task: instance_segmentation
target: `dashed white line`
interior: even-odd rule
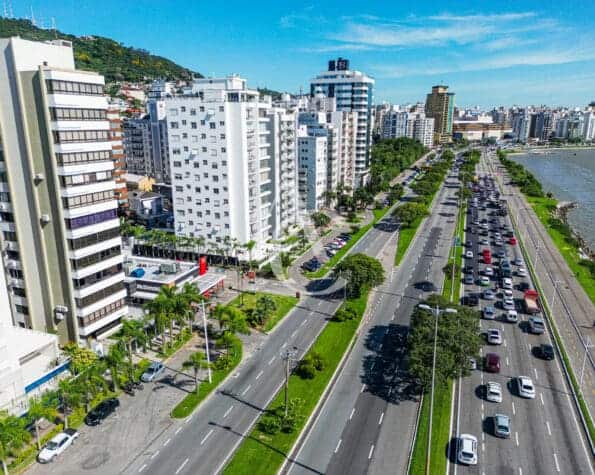
[[[147,464],[143,464],[139,469],[138,471],[139,473],[143,471],[147,466]]]
[[[168,438],[164,443],[163,445],[164,447],[166,446],[170,443],[171,439],[172,438]]]
[[[513,401],[512,404],[512,411],[514,416],[516,413],[515,409],[515,405]]]
[[[201,439],[200,445],[203,445],[206,440],[208,439],[213,432],[213,430],[212,428],[202,440]]]
[[[341,445],[342,441],[342,439],[339,439],[339,440],[334,451],[334,453],[337,453]]]
[[[158,450],[152,454],[150,458],[151,459],[153,459],[158,456],[158,455],[160,451]]]
[[[270,361],[266,364],[271,365],[275,359],[275,356],[274,356],[269,360]]]
[[[291,333],[290,338],[294,338],[297,332],[297,330],[295,330]]]
[[[539,376],[538,375],[537,369],[535,368],[533,368],[534,370],[536,380],[538,380]]]
[[[175,475],[178,475],[182,470],[187,463],[188,463],[189,459],[190,458],[186,458],[184,461],[177,470],[176,469]]]
[[[368,457],[368,459],[371,459],[374,449],[374,445],[371,445]]]
[[[544,405],[544,401],[542,393],[540,393],[540,398],[542,405]]]
[[[300,324],[300,327],[304,325],[307,321],[307,319],[303,320]]]
[[[182,427],[178,427],[180,428],[176,429],[175,434],[176,436],[182,429]]]
[[[223,416],[223,418],[226,418],[229,414],[233,408],[234,407],[233,405],[229,407],[226,411]]]
[[[507,341],[506,338],[503,342],[504,347],[507,347]]]
[[[549,421],[546,421],[546,425],[548,432],[548,433],[551,437],[552,434],[550,426]]]
[[[191,421],[193,416],[194,415],[190,415],[185,421],[185,423],[187,423]]]
[[[509,363],[509,359],[510,358],[506,357],[506,364],[508,367]]]
[[[241,394],[243,396],[251,389],[251,385],[248,385],[246,388]]]
[[[384,417],[384,413],[383,411],[379,419],[378,425],[381,425]]]
[[[482,443],[482,452],[485,452],[485,443]]]
[[[263,375],[263,371],[261,370],[257,375],[255,379],[256,380],[257,380]]]
[[[391,321],[394,321],[395,317],[394,313],[391,318]]]
[[[557,471],[560,472],[560,468],[557,457],[556,453],[553,454],[556,467]]]
[[[355,410],[355,408],[353,408],[350,414],[349,419],[350,420],[351,420],[354,414]]]
[[[283,349],[287,346],[287,342],[284,342],[282,346],[281,345],[281,349]]]
[[[363,393],[366,387],[366,384],[363,384],[361,389],[360,392],[361,393]]]
[[[516,445],[519,446],[519,443],[518,432],[515,432],[515,437]]]

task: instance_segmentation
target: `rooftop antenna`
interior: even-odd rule
[[[31,6],[30,5],[31,17],[31,22],[33,26],[36,26],[36,23],[33,11],[33,7]]]
[[[55,39],[57,39],[57,34],[55,18],[53,17],[51,17],[51,29],[52,29],[54,33]]]
[[[12,19],[14,19],[14,17],[12,5],[12,0],[8,0],[9,16]]]

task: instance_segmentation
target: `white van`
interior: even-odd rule
[[[517,311],[513,310],[508,310],[505,315],[506,321],[512,323],[516,323],[518,320],[518,315]]]

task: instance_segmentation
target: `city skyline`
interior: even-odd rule
[[[366,11],[355,5],[330,3],[319,7],[308,6],[292,8],[271,4],[257,10],[233,3],[223,16],[208,4],[196,10],[173,9],[147,4],[121,5],[109,0],[97,8],[97,1],[75,6],[71,1],[56,5],[45,0],[31,3],[37,24],[48,27],[53,16],[58,30],[79,35],[101,35],[164,56],[205,75],[219,77],[237,73],[248,79],[252,85],[295,93],[306,90],[310,79],[325,69],[327,59],[341,55],[350,59],[353,69],[364,71],[376,79],[376,104],[386,101],[402,103],[422,101],[431,86],[440,83],[448,84],[457,95],[457,104],[464,106],[478,105],[483,107],[537,104],[581,106],[593,100],[591,86],[595,78],[595,68],[590,60],[595,59],[589,11],[595,11],[595,6],[582,4],[559,13],[553,4],[544,6],[533,1],[511,4],[505,1],[493,2],[490,9],[479,10],[469,2],[461,3],[445,2],[438,11],[429,6],[412,6],[399,3],[389,6],[366,5]],[[31,17],[31,9],[15,5],[14,16]],[[148,31],[159,31],[160,35],[149,35]]]

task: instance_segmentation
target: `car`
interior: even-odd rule
[[[465,285],[472,285],[474,282],[474,278],[472,274],[466,274],[463,281]]]
[[[465,244],[466,247],[471,247],[473,246],[473,242],[471,240],[467,240]]]
[[[165,369],[164,365],[160,362],[152,362],[149,366],[141,376],[141,380],[144,382],[151,382],[155,380]]]
[[[501,365],[500,362],[500,355],[493,353],[487,353],[485,359],[485,363],[484,368],[486,372],[495,373],[499,373]]]
[[[472,370],[476,370],[477,368],[477,362],[475,358],[471,357],[470,356],[468,361],[469,363],[469,369]]]
[[[500,330],[495,328],[491,328],[487,330],[487,340],[489,344],[497,345],[501,345],[502,343],[502,335]]]
[[[473,252],[471,250],[467,250],[465,254],[465,257],[469,259],[473,258]]]
[[[501,438],[510,438],[510,420],[509,416],[502,414],[494,414],[493,419],[494,435]]]
[[[486,238],[482,238],[480,242],[481,245],[489,245],[489,240]]]
[[[457,459],[459,463],[466,465],[477,465],[478,461],[477,448],[477,438],[470,434],[461,434],[458,439],[457,446]]]
[[[524,264],[524,263],[521,257],[517,257],[513,262],[516,266],[523,266]]]
[[[535,389],[532,381],[529,377],[525,376],[519,376],[516,378],[518,394],[521,397],[528,399],[535,399]]]
[[[503,241],[500,239],[495,239],[494,243],[496,247],[497,246],[501,246],[503,245]]]
[[[494,291],[490,289],[487,289],[483,291],[483,299],[488,300],[493,300],[495,299],[495,295]],[[485,278],[484,276],[483,278]]]
[[[494,275],[494,270],[493,268],[488,266],[484,268],[483,273],[486,276],[490,277]]]
[[[513,299],[511,298],[505,298],[502,303],[503,308],[506,310],[515,310],[515,303]]]
[[[505,320],[510,323],[516,323],[518,320],[518,314],[516,310],[509,310],[505,313],[504,318]]]
[[[485,276],[481,276],[479,279],[479,285],[484,286],[488,286],[490,285],[490,281],[489,277]]]
[[[500,384],[496,382],[487,382],[485,389],[486,401],[498,403],[502,402],[502,389]]]
[[[328,249],[327,248],[326,253],[328,256],[329,257],[333,257],[337,252],[337,250],[333,249]]]
[[[503,289],[502,294],[504,299],[511,299],[513,298],[513,294],[512,290],[508,289]]]
[[[476,306],[479,304],[479,300],[478,296],[474,294],[469,294],[471,295],[465,296],[463,298],[463,304],[469,306]]]
[[[38,454],[37,459],[40,464],[52,462],[71,445],[78,438],[79,434],[75,429],[66,429],[65,430],[54,436],[51,440],[47,442]]]
[[[517,243],[517,241],[515,237],[514,236],[509,238],[508,243],[510,245],[516,245]]]
[[[534,353],[540,358],[546,360],[554,360],[555,358],[555,352],[553,346],[549,344],[541,344],[538,346],[534,347]]]
[[[530,289],[530,287],[529,283],[522,281],[524,282],[519,282],[517,285],[517,289],[522,292],[524,292]]]
[[[501,235],[500,232],[495,232],[493,236],[493,238],[497,240],[501,239]]]
[[[482,315],[484,319],[492,320],[495,319],[495,311],[494,307],[490,306],[485,306],[482,311]]]
[[[527,275],[527,270],[523,267],[519,267],[516,272],[516,274],[520,277],[526,277]]]
[[[513,283],[511,278],[503,278],[502,281],[502,288],[512,290],[513,286]]]
[[[536,334],[542,334],[545,332],[545,328],[543,319],[539,317],[535,316],[531,316],[528,320],[528,325],[529,333]]]
[[[506,258],[507,255],[505,250],[501,248],[496,252],[496,256],[500,259],[502,259]]]
[[[85,419],[85,423],[90,426],[94,426],[99,424],[119,407],[120,404],[118,398],[108,398],[101,402],[86,415]]]

